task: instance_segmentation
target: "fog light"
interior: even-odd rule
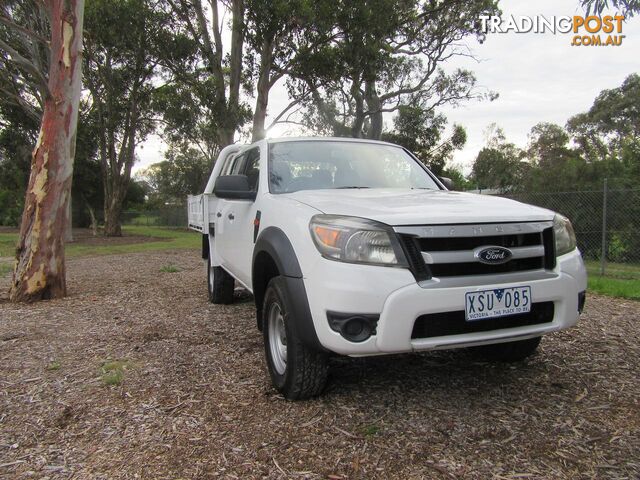
[[[379,315],[373,314],[349,314],[333,312],[326,312],[331,329],[341,334],[342,337],[352,342],[357,343],[362,342],[366,340],[376,333],[376,329]]]

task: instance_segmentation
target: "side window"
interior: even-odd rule
[[[226,159],[225,164],[222,169],[220,175],[221,176],[231,175],[234,168],[235,167],[242,162],[243,155],[233,155]]]
[[[230,167],[229,175],[236,175],[242,173],[242,168],[244,165],[246,157],[246,153],[245,153],[237,155],[234,159]]]
[[[250,189],[254,192],[258,190],[259,170],[260,152],[258,148],[255,148],[246,152],[246,160],[242,169],[241,173],[245,174],[248,178],[249,184]]]

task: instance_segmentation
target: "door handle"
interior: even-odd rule
[[[235,217],[233,213],[229,213],[228,216],[228,217],[230,220],[234,220]]]
[[[221,212],[217,212],[216,215],[219,219],[222,215]]]

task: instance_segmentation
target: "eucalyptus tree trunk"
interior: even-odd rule
[[[217,90],[214,105],[219,114],[223,124],[217,128],[217,144],[221,148],[234,143],[235,133],[239,126],[238,113],[240,102],[240,88],[242,75],[243,57],[243,49],[245,34],[244,16],[245,8],[244,0],[231,0],[230,7],[232,15],[229,60],[229,68],[225,66],[223,56],[223,38],[219,29],[220,21],[218,2],[210,2],[208,6],[210,11],[212,28],[210,33],[205,15],[206,11],[201,0],[193,0],[189,3],[194,12],[199,36],[197,40],[201,45],[205,62],[205,66],[211,75]],[[228,97],[226,92],[228,85]]]
[[[370,127],[367,133],[367,138],[378,140],[381,138],[383,127],[383,121],[382,104],[376,89],[375,80],[367,80],[365,88],[365,98],[368,111],[369,111]]]
[[[66,293],[64,242],[66,225],[69,220],[67,207],[70,195],[75,149],[78,110],[81,91],[81,60],[84,0],[45,0],[45,5],[51,21],[51,58],[41,127],[38,139],[32,155],[31,172],[26,194],[10,294],[11,301],[32,301],[63,297]]]
[[[259,76],[257,84],[257,95],[256,104],[253,117],[252,138],[252,142],[263,139],[266,135],[265,124],[267,112],[269,93],[272,85],[271,76],[271,66],[273,62],[273,42],[269,40],[264,40],[260,54],[260,63]]]

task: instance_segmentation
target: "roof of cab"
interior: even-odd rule
[[[268,138],[265,140],[269,143],[295,142],[308,141],[334,141],[357,143],[371,143],[398,146],[392,143],[377,140],[356,138],[344,137],[318,137],[310,136],[308,137],[290,137]]]

